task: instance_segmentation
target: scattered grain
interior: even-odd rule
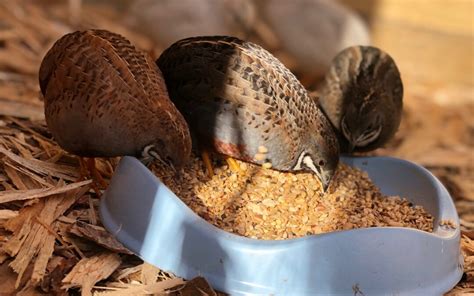
[[[259,146],[258,148],[258,152],[262,154],[264,154],[268,153],[268,149],[264,146]]]
[[[431,232],[433,227],[433,218],[421,206],[413,206],[407,199],[396,196],[384,196],[371,181],[366,173],[341,163],[327,193],[323,193],[318,179],[312,173],[291,173],[262,168],[257,165],[237,161],[241,167],[245,165],[246,169],[236,173],[230,170],[223,161],[214,160],[215,174],[212,178],[207,177],[203,163],[200,158],[194,158],[192,162],[185,168],[177,178],[156,166],[152,167],[154,173],[191,208],[199,215],[219,228],[244,236],[265,239],[285,239],[320,233],[357,228],[381,226],[412,227]]]
[[[441,220],[439,223],[440,226],[450,229],[456,229],[457,225],[455,221],[448,219],[444,219],[446,220]]]

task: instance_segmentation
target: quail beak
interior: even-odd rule
[[[333,176],[335,172],[334,170],[329,170],[329,171],[321,167],[317,166],[315,166],[312,160],[309,156],[305,156],[303,159],[304,164],[315,174],[321,183],[322,184],[323,192],[326,192],[331,182]]]
[[[140,162],[141,162],[147,167],[152,163],[153,159],[152,157],[147,156],[143,156],[139,158]]]
[[[320,181],[322,181],[323,192],[326,193],[328,188],[329,188],[330,182],[331,184],[331,180],[330,178],[326,179],[326,178]]]
[[[356,145],[355,146],[355,142],[351,141],[348,141],[349,143],[347,147],[347,151],[348,153],[352,153],[353,152]]]
[[[321,182],[324,194],[327,190],[328,189],[330,184],[331,184],[332,178],[332,174],[322,174],[318,176]]]
[[[329,183],[324,182],[322,183],[323,187],[323,192],[326,193],[329,186]]]

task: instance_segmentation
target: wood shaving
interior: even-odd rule
[[[3,220],[7,220],[15,217],[18,216],[18,211],[16,211],[5,209],[0,209],[0,219]]]
[[[71,233],[77,236],[85,238],[95,242],[99,245],[117,253],[129,254],[133,254],[119,242],[108,232],[102,227],[96,226],[91,225],[77,220],[69,231]]]
[[[73,287],[82,287],[82,295],[92,295],[91,289],[97,282],[110,276],[121,264],[121,257],[114,253],[105,253],[101,254],[92,256],[94,257],[81,259],[66,276],[62,281],[64,290]]]
[[[172,278],[155,283],[146,285],[129,285],[127,287],[113,291],[95,292],[94,295],[99,296],[118,296],[141,295],[145,294],[146,295],[164,293],[167,289],[171,289],[175,287],[184,283],[183,279],[177,278]]]
[[[92,180],[86,180],[84,181],[77,182],[75,183],[71,183],[67,185],[48,188],[37,189],[25,190],[7,190],[0,193],[0,204],[13,201],[24,200],[38,198],[49,196],[66,192],[82,187],[92,184]]]
[[[50,232],[48,228],[45,227],[41,224],[50,225],[72,205],[76,199],[86,193],[84,189],[77,189],[71,192],[54,196],[48,199],[43,199],[29,208],[27,207],[23,208],[18,216],[8,221],[5,225],[7,229],[14,230],[18,230],[14,236],[9,241],[3,245],[3,250],[7,252],[10,256],[16,256],[14,260],[10,263],[11,268],[18,273],[18,278],[15,286],[19,287],[23,275],[30,263],[34,260],[34,266],[31,278],[33,282],[38,283],[43,277],[45,273],[47,263],[53,252],[55,240],[55,234]],[[43,223],[35,222],[34,217]],[[21,220],[22,224],[14,223]]]
[[[175,288],[173,293],[170,293],[174,296],[195,296],[193,295],[200,296],[217,296],[217,294],[212,288],[209,284],[204,277],[197,277],[185,283],[180,287]]]
[[[0,152],[15,162],[19,165],[24,167],[28,169],[39,173],[45,176],[51,176],[59,178],[70,181],[74,181],[79,178],[79,174],[77,170],[73,169],[69,166],[61,165],[54,163],[50,163],[45,161],[41,161],[33,158],[29,159],[17,156],[17,155],[1,147],[0,148]]]
[[[146,285],[149,284],[151,284],[157,282],[158,276],[160,270],[156,267],[150,264],[146,263],[145,262],[142,266],[141,271],[141,282]]]

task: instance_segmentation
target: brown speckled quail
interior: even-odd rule
[[[403,105],[403,86],[399,71],[394,61],[388,54],[377,48],[368,46],[354,46],[341,51],[333,60],[330,70],[327,74],[324,82],[318,91],[319,103],[333,125],[339,133],[339,139],[341,146],[341,152],[364,151],[370,151],[382,146],[393,137],[400,124]]]
[[[338,164],[339,154],[337,140],[329,121],[309,97],[306,90],[291,72],[277,59],[258,45],[227,36],[209,36],[207,37],[194,37],[178,41],[162,53],[157,62],[164,76],[171,98],[187,120],[200,145],[204,143],[210,144],[217,152],[246,161],[262,164],[271,163],[272,168],[285,171],[309,170],[315,173],[326,189]],[[266,157],[256,157],[264,152]]]
[[[45,113],[47,124],[59,145],[67,151],[82,157],[110,157],[127,155],[140,156],[144,154],[158,158],[176,167],[180,167],[189,159],[191,150],[191,139],[186,121],[170,100],[161,73],[153,61],[134,47],[128,40],[117,34],[103,30],[76,31],[64,36],[56,42],[43,59],[39,72],[39,81],[45,104]]]

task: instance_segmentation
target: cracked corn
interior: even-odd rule
[[[396,196],[384,196],[376,186],[371,182],[366,173],[341,163],[326,195],[322,191],[320,183],[312,173],[294,173],[282,172],[239,161],[241,171],[236,173],[220,162],[214,162],[215,175],[210,179],[200,158],[194,158],[192,162],[176,176],[164,172],[170,172],[155,166],[151,168],[161,180],[196,213],[217,227],[247,237],[263,239],[285,239],[340,230],[379,226],[399,226],[416,228],[431,232],[433,227],[433,218],[420,206],[414,206],[407,199]]]

